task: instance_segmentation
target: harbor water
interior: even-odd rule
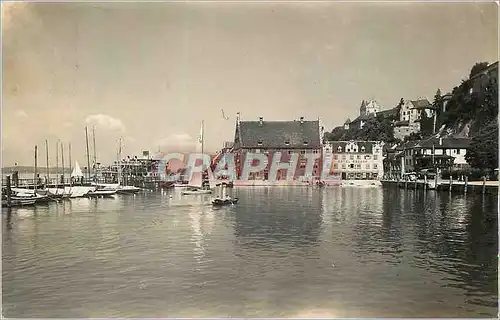
[[[236,206],[213,208],[209,203],[210,196],[181,196],[179,191],[149,192],[106,199],[77,199],[25,208],[2,209],[3,224],[2,231],[3,248],[2,273],[3,316],[19,318],[86,317],[310,317],[497,317],[497,276],[498,264],[497,195],[454,195],[416,190],[369,188],[279,188],[233,188],[232,193],[240,199]]]

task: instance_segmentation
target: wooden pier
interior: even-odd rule
[[[441,192],[462,193],[464,194],[469,193],[479,193],[498,194],[499,188],[499,181],[463,181],[441,180],[436,183],[435,181],[425,181],[421,180],[409,181],[399,180],[401,181],[391,180],[382,180],[381,182],[383,187],[397,187],[402,189],[417,190],[433,190]]]

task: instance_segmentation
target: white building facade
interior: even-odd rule
[[[331,156],[331,165],[330,170],[334,175],[343,180],[379,180],[383,175],[383,147],[384,143],[379,141],[332,141],[325,144],[324,149],[325,156]]]

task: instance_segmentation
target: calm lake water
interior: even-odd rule
[[[276,188],[234,189],[232,193],[240,198],[238,206],[215,209],[208,205],[209,197],[181,196],[177,193],[148,192],[134,196],[118,196],[114,199],[76,199],[62,203],[13,210],[10,215],[3,208],[3,316],[11,317],[303,317],[497,317],[497,281],[497,209],[498,197],[489,195],[451,196],[447,193],[438,194],[398,190],[343,188]]]

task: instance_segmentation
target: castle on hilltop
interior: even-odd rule
[[[352,121],[348,118],[344,124],[344,129],[347,130],[352,129],[357,130],[362,129],[366,122],[371,118],[378,117],[391,118],[393,119],[394,133],[394,137],[402,140],[407,136],[413,133],[421,132],[420,120],[424,117],[430,118],[434,116],[435,112],[434,108],[430,102],[425,98],[419,98],[416,100],[405,100],[402,105],[387,110],[383,110],[376,100],[372,99],[368,101],[363,100],[359,109],[359,116]]]

